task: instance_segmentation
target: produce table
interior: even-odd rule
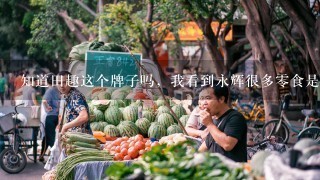
[[[86,162],[78,164],[74,169],[75,176],[74,177],[75,180],[94,179],[104,179],[106,176],[105,172],[108,167],[113,163],[117,161],[94,161],[92,162]],[[125,163],[127,164],[125,165],[131,165],[133,161],[132,160],[130,161],[121,161]],[[117,162],[119,162],[118,160]]]

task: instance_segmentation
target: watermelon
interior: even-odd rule
[[[174,124],[174,120],[172,116],[170,114],[166,113],[161,113],[163,114],[160,114],[157,121],[162,125],[165,126],[166,129],[170,126]]]
[[[116,100],[123,100],[127,97],[128,93],[125,91],[121,89],[116,89],[118,90],[113,91],[111,95],[111,99]]]
[[[125,107],[125,103],[121,100],[110,100],[110,102],[109,106],[115,106],[119,108],[121,107]]]
[[[97,121],[97,122],[102,121],[104,121],[105,120],[104,113],[101,111],[97,109],[94,109],[93,112],[94,118],[91,119],[92,122]]]
[[[120,132],[118,128],[116,126],[112,125],[108,125],[104,127],[104,131],[103,132],[107,135],[105,136],[118,137],[120,136]]]
[[[106,122],[99,122],[99,127],[100,131],[103,131],[105,127],[105,126],[110,125]]]
[[[97,95],[99,100],[107,100],[111,99],[111,95],[107,92],[103,91],[100,91]]]
[[[91,130],[94,131],[100,131],[100,126],[99,122],[91,122],[90,125]]]
[[[146,137],[148,133],[148,130],[151,124],[149,120],[145,118],[142,118],[138,119],[135,123],[139,130],[140,134],[141,134]]]
[[[105,121],[110,124],[115,125],[115,126],[118,125],[123,118],[122,117],[122,113],[119,108],[114,106],[110,106],[105,112],[104,114],[105,116]]]
[[[112,87],[108,87],[106,91],[107,93],[112,94],[117,88]]]
[[[117,126],[120,132],[120,134],[123,138],[124,136],[131,137],[132,137],[138,134],[139,133],[139,129],[138,128],[135,124],[134,122],[130,121],[123,121]]]
[[[143,106],[143,101],[142,100],[138,100],[136,101],[132,103],[131,102],[131,106],[138,106],[136,107],[140,106]]]
[[[142,117],[147,119],[151,122],[154,122],[155,121],[155,117],[154,113],[153,113],[149,111],[143,111],[142,113]]]
[[[181,119],[179,119],[183,126],[185,127],[190,116],[191,115],[183,115],[183,116],[179,118]]]
[[[88,105],[89,109],[89,113],[90,115],[94,115],[94,110],[96,109],[91,100],[90,102],[89,100]]]
[[[110,102],[108,101],[110,100],[92,100],[92,103],[94,107],[102,111],[103,113],[108,107]]]
[[[160,139],[165,136],[166,136],[167,130],[166,132],[166,128],[162,125],[158,124],[154,124],[152,125],[151,125],[148,131],[148,136],[151,138]]]
[[[161,99],[158,99],[156,102],[157,107],[164,106],[165,104],[165,100]]]
[[[127,107],[123,109],[123,119],[127,121],[130,121],[135,122],[138,118],[138,107],[132,106],[127,106]]]
[[[159,115],[163,113],[167,113],[171,114],[170,109],[166,106],[160,106],[157,111],[157,115]]]
[[[173,111],[179,119],[184,115],[186,115],[186,111],[182,105],[183,104],[181,104],[173,106],[172,111],[173,109]]]
[[[132,89],[132,87],[128,86],[124,86],[120,88],[124,91],[130,92]]]
[[[167,135],[169,135],[177,133],[183,133],[183,132],[179,125],[174,124],[174,125],[169,126],[167,129]]]

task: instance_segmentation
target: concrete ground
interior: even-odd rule
[[[28,160],[28,162],[24,170],[18,174],[9,174],[0,168],[0,179],[3,180],[40,180],[42,176],[46,171],[44,168],[44,164],[41,162],[34,163],[33,161]]]

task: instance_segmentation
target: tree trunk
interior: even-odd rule
[[[268,39],[271,27],[271,21],[269,9],[267,2],[263,1],[255,0],[241,0],[240,3],[244,8],[246,12],[248,19],[246,27],[246,35],[249,41],[252,48],[253,54],[255,58],[255,63],[257,68],[257,72],[260,77],[261,82],[263,82],[263,77],[266,75],[271,76],[271,81],[273,82],[270,86],[264,87],[262,89],[263,98],[264,102],[265,116],[267,122],[272,119],[271,115],[272,111],[272,105],[278,106],[279,102],[278,101],[279,94],[277,89],[276,78],[275,80],[276,75],[272,59],[272,55],[270,49]]]
[[[153,46],[154,46],[154,44],[152,40],[152,34],[151,36],[152,28],[151,26],[147,26],[147,27],[145,30],[146,43],[144,43],[142,39],[140,40],[142,44],[146,44],[143,46],[146,52],[146,53],[150,59],[151,60],[155,63],[158,68],[161,79],[162,86],[167,88],[168,92],[168,95],[172,96],[173,94],[173,88],[171,85],[171,81],[169,77],[163,72],[162,68],[159,63],[157,57],[156,53]],[[147,13],[145,21],[148,23],[152,24],[153,19],[153,15],[154,9],[153,11],[154,6],[154,2],[153,1],[149,1],[147,7]]]
[[[283,0],[279,1],[279,2],[283,10],[285,11],[292,21],[292,22],[296,23],[303,35],[304,36],[308,51],[311,59],[318,74],[320,74],[320,60],[319,62],[320,56],[319,46],[320,36],[320,18],[315,19],[311,13],[311,12],[310,8],[307,8],[300,4],[299,1]]]

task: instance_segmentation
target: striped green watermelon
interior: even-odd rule
[[[157,110],[157,115],[159,115],[163,113],[167,113],[171,114],[170,109],[166,106],[160,106]]]
[[[103,133],[105,126],[110,125],[106,122],[99,122],[99,127],[100,131],[102,131]]]
[[[132,91],[132,87],[128,86],[124,86],[120,88],[122,92],[123,91],[128,93],[128,94]]]
[[[123,119],[127,121],[130,121],[135,122],[138,118],[138,107],[132,106],[128,106],[124,108],[123,111]]]
[[[111,99],[116,100],[124,100],[127,96],[128,94],[129,93],[121,89],[116,89],[116,90],[112,92],[111,97]]]
[[[173,111],[177,116],[179,119],[184,115],[186,115],[186,111],[182,105],[183,104],[181,104],[173,106],[172,111],[173,109]]]
[[[92,100],[92,105],[93,103],[94,107],[102,111],[103,112],[108,108],[109,104],[109,100]]]
[[[138,100],[136,101],[131,103],[130,105],[133,106],[137,106],[138,107],[139,106],[143,106],[143,101],[142,100]]]
[[[100,91],[97,95],[99,100],[107,100],[111,99],[111,95],[107,92],[105,91]]]
[[[91,122],[90,125],[91,130],[94,131],[100,131],[100,126],[99,122]]]
[[[112,125],[108,125],[104,127],[104,131],[103,132],[107,135],[105,136],[118,137],[120,136],[120,132],[118,128],[116,126]]]
[[[170,114],[166,113],[163,113],[159,115],[157,122],[158,122],[162,125],[166,127],[164,128],[167,128],[172,125],[174,124],[174,120],[172,116]]]
[[[143,111],[142,113],[142,117],[147,119],[151,122],[154,122],[155,121],[155,117],[154,113],[153,113],[149,111]]]
[[[121,100],[110,100],[110,102],[109,106],[115,106],[119,108],[121,107],[125,107],[125,103]]]
[[[115,125],[115,126],[118,125],[123,118],[122,115],[122,113],[119,108],[114,106],[110,106],[105,112],[104,115],[105,113],[105,121],[110,124]]]
[[[165,136],[166,136],[167,131],[165,127],[162,125],[158,124],[154,124],[151,126],[150,127],[148,131],[148,136],[151,138],[160,139]]]
[[[174,125],[169,126],[167,129],[167,135],[169,135],[177,133],[183,133],[183,132],[179,125],[174,124]]]
[[[164,106],[165,104],[165,99],[164,101],[161,97],[161,99],[159,98],[156,102],[157,107]]]
[[[140,134],[141,134],[146,137],[148,133],[148,130],[151,124],[149,120],[145,118],[142,118],[138,119],[135,123],[139,130]]]
[[[104,121],[105,120],[104,113],[101,111],[97,109],[94,109],[93,112],[94,118],[90,119],[92,123],[93,122],[97,122]]]
[[[191,115],[184,115],[178,120],[180,120],[184,127],[185,127],[190,116]]]
[[[129,137],[132,137],[138,134],[139,133],[139,129],[138,128],[135,124],[134,122],[130,121],[121,121],[119,125],[117,126],[118,130],[119,128],[120,134],[123,138],[125,136]]]
[[[112,87],[108,87],[106,91],[107,93],[111,94],[118,88]]]

